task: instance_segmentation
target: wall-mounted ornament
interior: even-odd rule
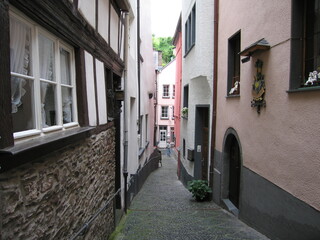
[[[258,59],[255,64],[255,66],[257,70],[256,76],[254,76],[254,80],[252,92],[253,99],[251,102],[251,107],[257,107],[257,111],[259,115],[261,107],[266,107],[266,102],[264,99],[265,93],[266,87],[265,89],[265,84],[264,75],[262,74],[262,70],[263,62],[259,59]]]

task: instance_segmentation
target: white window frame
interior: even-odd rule
[[[169,106],[161,106],[161,119],[169,119],[169,115],[168,110],[169,110]],[[166,108],[166,116],[164,116],[165,111],[164,111]]]
[[[163,90],[162,97],[165,98],[170,98],[170,85],[168,84],[164,84],[163,86]]]
[[[35,123],[35,129],[32,129],[13,133],[14,139],[18,139],[35,136],[41,136],[47,133],[59,130],[64,130],[73,127],[79,126],[78,119],[76,91],[75,68],[75,60],[74,49],[63,41],[46,30],[39,25],[28,18],[14,8],[10,8],[9,16],[19,20],[31,28],[31,43],[32,49],[30,54],[32,57],[31,69],[32,69],[33,76],[24,75],[11,72],[11,76],[19,76],[33,82],[33,89],[34,107],[35,111],[33,115]],[[47,81],[40,78],[39,55],[39,45],[38,41],[39,33],[51,40],[55,43],[55,82],[50,82],[50,84],[56,85],[56,98],[55,103],[57,111],[57,125],[42,128],[41,106],[41,96],[40,83]],[[70,88],[70,85],[72,89],[72,116],[73,122],[63,124],[62,117],[62,95],[61,91],[62,87],[66,87]],[[71,85],[61,84],[60,59],[60,47],[69,52],[70,56],[70,73]]]

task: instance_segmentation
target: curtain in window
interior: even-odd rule
[[[62,111],[63,117],[63,123],[69,123],[73,121],[72,116],[72,88],[64,86],[62,86],[62,107],[63,113]],[[71,86],[70,64],[70,53],[65,50],[62,47],[60,50],[60,65],[61,79],[61,83],[64,85]]]
[[[29,74],[30,48],[30,28],[24,24],[14,18],[10,18],[10,67],[11,72],[27,75]],[[21,98],[24,96],[26,92],[24,88],[23,88],[26,83],[25,79],[17,77],[11,77],[11,93],[12,109],[12,113],[16,113],[18,111],[18,107],[22,104]]]
[[[51,40],[41,35],[39,35],[39,52],[40,74],[40,78],[49,81],[54,81],[54,42]],[[50,86],[51,87],[49,83],[41,81],[41,107],[42,123],[42,127],[46,127],[48,126],[47,121],[47,114],[45,109],[46,105],[55,106],[54,99],[54,97],[50,98],[46,98],[47,90]]]

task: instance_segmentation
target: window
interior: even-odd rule
[[[169,118],[168,115],[168,106],[162,106],[161,109],[161,118],[164,119],[168,119]]]
[[[172,97],[174,100],[175,96],[175,85],[173,85],[172,92]]]
[[[143,146],[143,115],[141,115],[139,119],[139,130],[138,128],[139,134],[139,147],[142,148]]]
[[[145,117],[145,141],[148,142],[148,114],[146,114]]]
[[[13,13],[10,13],[10,53],[12,113],[14,137],[18,138],[35,135],[78,125],[77,120],[75,77],[74,54],[73,49],[56,37],[41,28],[34,23]]]
[[[169,98],[169,85],[163,85],[163,96],[162,94],[163,98]]]
[[[318,74],[320,71],[320,35],[319,33],[320,23],[318,19],[320,19],[320,0],[308,0],[301,1],[297,0],[293,0],[292,13],[292,25],[291,48],[291,58],[290,81],[290,90],[298,89],[298,88],[311,86],[312,87],[320,86],[319,81],[320,79]],[[310,84],[306,83],[311,76],[311,80]],[[313,74],[316,70],[316,74],[309,76],[311,72]]]
[[[185,139],[183,139],[183,148],[182,149],[183,153],[181,154],[183,154],[183,158],[185,158],[186,144]]]
[[[196,6],[194,5],[188,18],[185,24],[185,54],[187,54],[195,44],[195,39],[196,33],[195,35],[196,29]]]
[[[174,119],[175,118],[174,113],[174,106],[172,106],[172,117],[170,118]]]
[[[189,87],[187,84],[186,86],[184,86],[183,101],[183,107],[189,108],[188,107],[188,101]]]
[[[240,32],[238,32],[229,39],[228,50],[228,78],[227,91],[228,89],[227,95],[239,95],[240,93],[240,54],[239,56],[240,49],[241,37]]]

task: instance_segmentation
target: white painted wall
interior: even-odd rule
[[[97,84],[98,108],[99,124],[106,124],[107,122],[107,104],[106,95],[105,76],[104,65],[101,61],[97,60],[96,61],[96,78]]]
[[[149,141],[149,145],[141,158],[140,162],[138,158],[139,148],[138,127],[137,122],[139,118],[138,113],[138,108],[139,100],[138,89],[137,38],[137,0],[130,0],[131,10],[129,14],[130,20],[128,43],[127,49],[128,47],[127,71],[126,106],[126,119],[128,126],[128,173],[135,174],[140,165],[143,166],[144,161],[148,158],[153,151],[153,138],[154,116],[154,111],[153,98],[149,100],[148,93],[155,93],[155,73],[153,63],[153,56],[150,14],[150,0],[146,0],[140,1],[141,7],[140,14],[141,30],[140,34],[141,44],[141,54],[143,58],[143,62],[140,62],[141,74],[140,76],[141,82],[140,86],[141,96],[140,102],[141,106],[141,111],[140,113],[143,117],[141,138],[144,146],[147,141]],[[145,133],[147,127],[148,129],[148,135],[146,138]],[[146,122],[146,115],[148,115],[148,122]]]
[[[210,105],[210,130],[211,128],[212,97],[213,83],[213,28],[214,24],[213,19],[214,5],[212,0],[203,0],[199,1],[191,0],[184,0],[182,3],[182,45],[183,51],[182,55],[185,56],[182,61],[182,89],[181,102],[183,108],[183,94],[184,86],[189,85],[189,96],[188,119],[182,119],[180,137],[181,135],[180,144],[181,147],[184,139],[186,140],[186,149],[194,149],[195,127],[195,108],[197,104],[203,104]],[[187,55],[185,55],[185,24],[195,3],[196,3],[196,36],[195,45]],[[189,174],[193,176],[193,163],[183,158],[181,153],[181,160]],[[211,136],[209,136],[209,144],[211,144]]]
[[[119,17],[117,13],[111,4],[110,21],[110,33],[113,33],[111,34],[110,35],[110,45],[113,50],[117,53],[118,53],[118,31]]]
[[[79,11],[90,24],[94,29],[96,24],[95,19],[96,21],[95,10],[96,6],[95,5],[95,1],[81,0],[79,0],[78,5],[78,7]]]
[[[98,0],[98,7],[99,5],[98,12],[99,17],[98,20],[98,31],[103,38],[104,38],[107,43],[108,41],[108,34],[109,16],[109,0]]]
[[[96,110],[95,94],[94,75],[93,59],[92,55],[85,51],[85,60],[86,80],[87,95],[88,103],[89,126],[96,126],[97,124],[96,114],[97,108]]]

